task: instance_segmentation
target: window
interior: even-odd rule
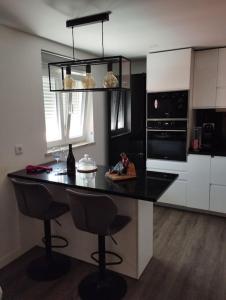
[[[128,92],[126,91],[116,91],[111,93],[111,105],[110,103],[111,108],[111,132],[112,136],[125,133],[129,132],[129,118],[130,110]]]
[[[92,113],[92,109],[88,109],[88,106],[92,106],[92,94],[83,92],[75,93],[58,93],[50,92],[49,87],[48,64],[50,62],[57,61],[61,61],[62,57],[42,51],[42,77],[43,87],[44,105],[45,115],[46,135],[47,147],[49,148],[53,146],[65,145],[71,143],[92,142],[91,137],[93,134],[93,123],[91,127],[90,121],[86,123],[86,119],[92,119],[90,115]],[[72,74],[72,75],[76,81],[76,84],[81,85],[82,79],[85,74],[81,69],[81,73]],[[57,87],[59,78],[58,74],[55,75],[51,82]]]

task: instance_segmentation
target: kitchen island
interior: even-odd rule
[[[46,185],[53,194],[55,200],[67,203],[68,201],[65,191],[66,188],[72,188],[81,192],[90,193],[104,193],[110,195],[117,206],[119,213],[130,216],[132,220],[126,228],[114,236],[118,244],[116,246],[111,239],[106,239],[106,248],[111,251],[117,252],[124,259],[121,265],[108,266],[113,270],[137,279],[139,278],[153,255],[153,202],[156,202],[175,180],[178,175],[166,173],[141,171],[137,173],[137,178],[126,181],[114,182],[104,176],[108,168],[104,166],[98,166],[97,172],[88,174],[76,172],[76,177],[70,177],[66,174],[56,175],[56,168],[66,169],[64,163],[59,164],[49,163],[54,170],[49,173],[27,174],[26,170],[22,170],[8,174],[9,177],[28,181],[39,182]],[[60,252],[93,264],[90,254],[97,249],[97,240],[95,235],[80,231],[74,226],[70,213],[67,213],[60,218],[62,227],[53,224],[53,233],[67,238],[69,242],[69,246],[63,249],[59,249]]]

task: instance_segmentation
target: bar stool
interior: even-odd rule
[[[91,258],[98,262],[98,272],[91,273],[80,282],[79,287],[79,294],[82,300],[115,300],[122,299],[127,290],[127,285],[125,280],[116,273],[108,270],[106,270],[106,265],[118,264],[122,262],[122,258],[116,253],[105,250],[105,236],[111,236],[123,229],[130,221],[130,217],[121,215],[117,215],[117,208],[110,197],[103,195],[98,195],[79,193],[73,190],[67,189],[68,195],[70,200],[71,212],[74,223],[77,228],[83,231],[98,235],[98,251],[91,254]],[[118,258],[118,261],[110,263],[106,261],[106,253],[111,254]],[[98,253],[98,259],[94,257]]]
[[[51,235],[51,220],[60,216],[69,211],[68,205],[54,201],[52,196],[48,189],[44,185],[37,183],[32,183],[22,182],[15,179],[11,179],[14,186],[17,201],[20,212],[24,215],[44,221],[44,236],[43,241],[45,245],[45,249],[46,255],[40,257],[34,260],[28,265],[27,272],[29,277],[34,280],[43,281],[53,280],[59,278],[69,271],[70,267],[70,259],[64,255],[52,252],[52,248],[59,248],[66,247],[68,244],[67,240],[62,237]],[[52,238],[57,238],[63,240],[65,244],[56,246],[52,245]]]

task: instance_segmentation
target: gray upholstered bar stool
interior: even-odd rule
[[[52,252],[52,248],[56,247],[60,248],[68,245],[67,241],[63,238],[58,236],[51,235],[51,220],[56,218],[60,216],[69,211],[68,205],[54,201],[52,196],[48,189],[44,185],[37,183],[32,183],[22,182],[15,179],[11,179],[14,186],[16,196],[19,209],[21,213],[32,218],[35,218],[44,221],[44,231],[45,235],[43,239],[45,246],[46,255],[38,258],[32,261],[28,266],[27,270],[29,277],[35,280],[43,281],[48,280],[53,280],[60,277],[69,271],[70,266],[70,262],[69,258],[63,255]],[[53,246],[51,242],[52,237],[59,238],[67,244],[60,246]]]
[[[84,278],[79,285],[79,294],[82,300],[115,300],[122,299],[126,292],[127,288],[126,281],[121,276],[114,272],[106,270],[106,265],[118,264],[122,262],[122,258],[115,253],[105,250],[105,236],[111,236],[124,228],[130,221],[130,217],[117,214],[117,208],[110,197],[103,195],[98,195],[79,193],[69,189],[67,190],[70,200],[71,212],[75,226],[81,230],[98,235],[98,251],[91,254],[91,256],[98,264],[98,272],[93,273]],[[106,262],[106,253],[116,256],[119,260],[111,263]],[[98,259],[94,256],[98,253]]]

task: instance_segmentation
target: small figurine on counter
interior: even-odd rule
[[[111,169],[106,174],[106,176],[113,180],[125,180],[133,178],[136,178],[136,170],[134,164],[135,163],[130,162],[128,156],[127,158],[127,154],[124,152],[123,151],[120,155],[121,160]]]
[[[130,163],[129,159],[124,151],[120,155],[121,160],[109,171],[110,174],[114,174],[115,173],[119,175],[126,174],[127,174],[127,171]]]
[[[121,161],[125,170],[127,170],[127,169],[129,165],[129,160],[125,152],[123,152],[120,154],[121,160]]]
[[[128,165],[129,165],[129,160],[126,154],[127,153],[122,152],[120,155],[121,160],[110,170],[109,171],[110,174],[115,174],[115,173],[119,175],[124,174],[126,174]]]
[[[116,174],[120,175],[122,174],[124,169],[123,165],[121,161],[120,161],[111,169],[109,169],[109,173],[112,174]]]

